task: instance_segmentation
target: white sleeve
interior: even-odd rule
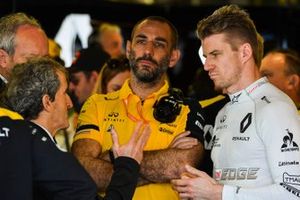
[[[273,180],[273,184],[255,188],[249,188],[226,185],[224,185],[222,196],[222,200],[280,200],[287,199],[289,200],[300,199],[300,153],[299,149],[300,141],[300,128],[299,117],[296,111],[288,104],[280,102],[278,103],[273,103],[265,107],[259,114],[256,122],[258,135],[259,135],[266,150],[266,156],[270,171]]]
[[[291,190],[290,192],[278,184],[275,184],[267,186],[258,188],[240,188],[236,186],[226,185],[224,185],[222,193],[222,200],[299,200],[300,198],[300,194],[299,190],[294,195]]]

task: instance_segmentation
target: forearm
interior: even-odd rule
[[[113,166],[110,162],[105,160],[100,157],[101,153],[101,146],[96,142],[92,140],[88,139],[82,139],[74,142],[72,146],[72,152],[93,179],[97,185],[99,191],[105,191],[110,181],[113,171]]]
[[[180,178],[180,175],[185,171],[184,168],[185,165],[188,164],[192,166],[196,166],[198,165],[203,153],[203,148],[200,143],[192,148],[187,150],[172,148],[163,150],[159,150],[144,152],[144,158],[141,164],[141,169],[140,173],[142,177],[151,182],[157,182],[161,183],[170,182],[170,180]]]
[[[114,168],[114,172],[112,176],[111,181],[107,189],[104,199],[109,200],[115,200],[119,199],[128,200],[132,199],[137,183],[137,181],[139,173],[139,164],[133,159],[126,157],[118,157],[115,161]]]
[[[109,184],[113,171],[113,166],[111,163],[104,160],[88,157],[80,157],[79,155],[78,159],[85,169],[96,183],[99,191],[104,192]]]

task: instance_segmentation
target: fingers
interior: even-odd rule
[[[190,133],[190,131],[186,131],[176,136],[169,146],[171,148],[187,149],[191,148],[196,145],[198,144],[198,140],[194,138],[188,136]]]
[[[129,141],[129,143],[135,142],[137,140],[141,127],[142,129],[143,122],[141,121],[139,121],[136,126],[132,135]]]
[[[195,178],[198,177],[193,174],[187,172],[183,172],[181,175],[181,179],[187,179],[191,178]]]
[[[117,132],[115,131],[114,127],[112,127],[110,133],[111,131],[111,135],[113,144],[113,149],[118,149],[119,148],[119,144]]]
[[[190,131],[186,131],[184,132],[183,132],[176,136],[174,140],[175,140],[179,138],[188,136],[191,132]]]
[[[209,181],[214,184],[217,184],[217,182],[207,174],[205,172],[198,170],[197,169],[192,167],[189,165],[185,165],[185,167],[188,173],[189,173],[195,176],[200,177]]]
[[[173,147],[173,144],[176,143],[176,142],[179,138],[187,136],[189,133],[189,131],[186,131],[176,136],[173,140],[169,146],[172,147]]]
[[[171,183],[175,188],[179,188],[184,187],[187,185],[187,179],[173,179],[172,181],[171,179]]]
[[[187,131],[183,132],[178,135],[173,139],[172,143],[174,143],[181,138],[188,136],[190,133],[190,131]]]
[[[173,141],[172,148],[187,149],[191,148],[196,145],[198,144],[198,140],[194,138],[188,137],[184,137],[177,139],[174,143]]]
[[[172,185],[172,188],[178,192],[180,197],[182,198],[180,199],[185,198],[191,198],[191,195],[189,193],[189,188],[187,186],[187,180],[181,179],[176,179],[171,181]]]
[[[147,124],[144,128],[137,141],[136,146],[137,146],[141,149],[143,149],[149,138],[150,137],[151,129],[149,124]]]
[[[192,167],[189,165],[185,165],[185,168],[187,172],[193,175],[198,177],[202,177],[205,173],[201,171],[196,169],[197,168]]]

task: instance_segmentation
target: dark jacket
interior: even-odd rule
[[[33,160],[33,187],[34,199],[41,200],[46,200],[57,199],[66,200],[97,199],[97,189],[96,185],[88,174],[71,153],[61,151],[57,147],[48,134],[39,126],[29,121],[29,125],[32,130],[32,134],[34,135],[34,139],[32,156]]]
[[[32,150],[33,138],[31,134],[28,125],[24,121],[18,120],[13,121],[8,117],[0,117],[0,200],[32,200]]]
[[[0,95],[5,89],[6,85],[4,81],[0,78]]]
[[[78,200],[101,199],[97,194],[97,189],[95,184],[91,178],[75,158],[72,154],[60,151],[53,142],[48,134],[40,127],[33,123],[20,120],[12,120],[7,117],[0,117],[0,156],[1,160],[0,169],[0,200],[30,200],[34,199],[39,200],[69,200],[67,199]],[[111,182],[107,189],[105,199],[109,200],[132,199],[137,182],[139,170],[139,164],[134,160],[127,157],[120,157],[115,160],[114,171]]]

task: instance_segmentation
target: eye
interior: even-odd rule
[[[142,39],[137,39],[136,42],[136,44],[145,44],[146,42],[146,40]]]
[[[164,43],[160,42],[155,42],[154,45],[155,47],[160,48],[165,48],[166,45]]]
[[[261,76],[266,76],[268,78],[272,77],[274,75],[272,73],[263,71],[262,73],[261,71]]]
[[[212,53],[212,55],[211,53],[212,57],[216,58],[219,54],[220,53]]]

